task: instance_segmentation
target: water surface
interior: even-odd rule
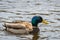
[[[0,0],[0,40],[60,40],[60,0]],[[38,30],[37,34],[33,35],[29,34],[30,35],[18,35],[10,34],[9,32],[5,31],[3,31],[4,28],[2,24],[5,22],[10,22],[16,20],[22,20],[27,21],[31,21],[31,18],[36,15],[37,15],[38,17],[38,15],[43,17],[45,19],[49,21],[49,24],[47,25],[41,24],[37,25],[39,26],[39,32]]]

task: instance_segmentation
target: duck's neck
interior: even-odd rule
[[[38,23],[33,23],[32,21],[32,26],[37,27],[38,25]]]

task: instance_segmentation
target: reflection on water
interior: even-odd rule
[[[39,30],[40,32],[39,28],[34,28],[32,34],[33,32],[33,36],[32,40],[38,40],[39,36]]]

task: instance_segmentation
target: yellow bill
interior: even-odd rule
[[[48,21],[44,20],[41,22],[44,24],[48,24]]]

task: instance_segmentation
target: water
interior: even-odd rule
[[[0,40],[60,40],[60,0],[0,0]],[[31,21],[31,18],[36,15],[37,15],[41,16],[45,19],[49,21],[49,24],[48,25],[40,24],[38,25],[40,30],[40,31],[37,32],[37,34],[33,35],[28,34],[30,35],[17,35],[11,34],[5,31],[3,31],[4,28],[2,24],[5,22],[10,22],[16,20],[22,20],[27,21]]]

